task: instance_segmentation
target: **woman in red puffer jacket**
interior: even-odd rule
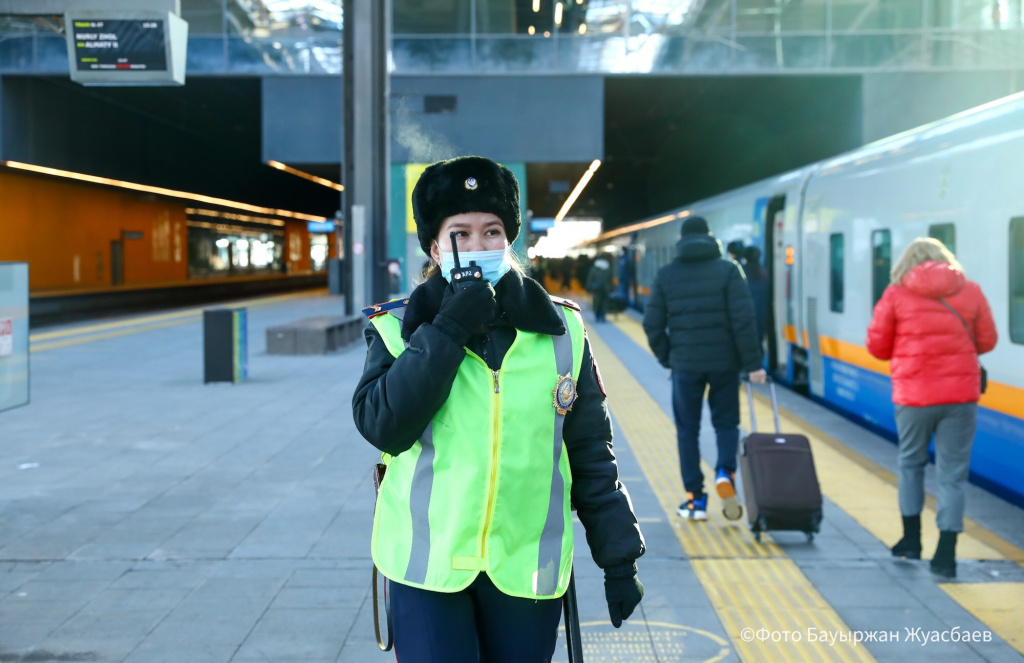
[[[899,500],[905,536],[891,549],[894,557],[921,558],[920,517],[924,502],[924,469],[928,461],[928,446],[934,434],[938,490],[937,524],[941,535],[931,565],[932,572],[947,577],[956,577],[955,550],[957,534],[963,530],[964,486],[968,478],[970,455],[976,426],[977,402],[980,397],[980,369],[977,355],[993,350],[998,338],[988,302],[977,284],[966,279],[956,258],[939,240],[918,237],[907,248],[891,271],[891,284],[876,305],[867,336],[867,350],[877,358],[890,361],[894,406],[899,442]]]

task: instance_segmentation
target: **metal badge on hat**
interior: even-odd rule
[[[465,180],[465,188],[469,190],[473,190],[477,189],[478,185],[478,181],[474,177],[470,177]]]
[[[576,382],[572,377],[570,372],[563,376],[558,376],[555,387],[553,391],[554,400],[553,404],[558,414],[565,415],[571,408],[577,396],[576,386]]]

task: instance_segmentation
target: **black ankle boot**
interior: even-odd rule
[[[902,516],[904,533],[903,537],[890,549],[894,557],[900,557],[910,559],[920,559],[922,549],[920,535],[920,515],[907,516]]]
[[[958,532],[948,531],[940,531],[940,536],[937,548],[934,556],[930,564],[931,571],[936,574],[948,578],[956,578],[955,548]]]

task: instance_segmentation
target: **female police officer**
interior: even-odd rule
[[[411,195],[420,246],[432,259],[426,280],[405,300],[368,308],[368,351],[364,371],[353,398],[354,419],[361,434],[383,453],[388,469],[379,493],[374,522],[372,552],[376,567],[389,579],[396,653],[403,663],[529,663],[550,661],[556,644],[561,596],[566,590],[572,565],[573,539],[570,499],[583,523],[594,559],[603,570],[610,618],[618,628],[644,595],[634,562],[646,549],[625,487],[619,483],[606,400],[578,309],[572,302],[550,298],[539,284],[521,274],[508,247],[521,229],[518,183],[510,170],[483,157],[462,157],[432,164],[424,172]],[[483,280],[459,285],[457,290],[448,281],[454,262],[449,233],[455,233],[461,266],[473,261],[483,271]]]

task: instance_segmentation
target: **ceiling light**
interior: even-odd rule
[[[576,200],[601,164],[601,160],[595,159],[584,174],[559,211],[555,218],[556,223],[562,221]]]
[[[313,175],[297,169],[288,166],[280,162],[274,160],[269,160],[267,164],[272,167],[321,185],[339,191],[344,191],[344,186],[327,179]]]
[[[563,17],[563,3],[559,2],[555,4],[554,13],[554,22],[556,26],[561,26],[562,21]]]
[[[323,221],[324,217],[285,210],[254,205],[215,197],[124,181],[13,161],[0,161],[0,165],[15,169],[64,178],[88,182],[170,197],[196,201],[226,207],[310,221]]]

